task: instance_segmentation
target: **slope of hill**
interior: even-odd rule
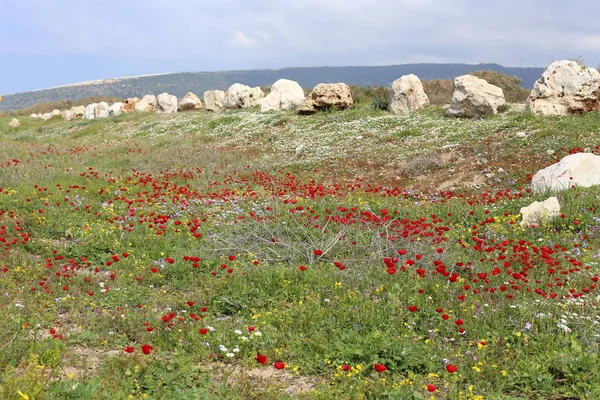
[[[523,87],[530,88],[543,71],[543,68],[509,68],[494,64],[406,64],[404,65],[356,67],[329,67],[289,68],[273,70],[255,70],[208,72],[178,73],[103,80],[74,84],[42,90],[6,95],[0,105],[0,111],[10,111],[24,108],[38,103],[65,100],[76,100],[96,96],[111,96],[124,98],[166,92],[181,97],[190,91],[201,95],[205,90],[218,89],[224,90],[234,83],[238,82],[253,86],[268,86],[280,78],[296,80],[302,87],[311,88],[320,82],[344,82],[350,85],[368,86],[387,85],[402,75],[414,73],[424,80],[437,79],[452,79],[457,76],[481,70],[491,70],[520,77]]]

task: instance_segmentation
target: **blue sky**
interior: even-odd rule
[[[426,62],[493,62],[508,66],[547,66],[552,60],[581,57],[592,67],[600,66],[600,0],[234,0],[0,0],[0,95],[90,80],[155,73],[314,66],[365,65],[381,65]]]

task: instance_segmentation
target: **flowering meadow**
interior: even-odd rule
[[[129,398],[200,399],[600,399],[600,315],[598,308],[600,265],[600,188],[574,188],[558,194],[562,215],[539,225],[520,227],[520,208],[550,195],[531,193],[531,175],[575,151],[600,153],[600,114],[539,119],[515,111],[477,121],[445,117],[441,108],[432,108],[403,117],[361,108],[306,117],[283,113],[262,115],[251,111],[165,115],[123,115],[113,119],[72,121],[21,119],[22,126],[10,129],[7,117],[0,120],[0,399],[125,399]]]

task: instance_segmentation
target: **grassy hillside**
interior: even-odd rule
[[[260,70],[180,73],[113,80],[108,80],[104,83],[98,84],[61,87],[30,92],[5,95],[0,105],[0,111],[8,111],[26,108],[39,103],[67,100],[75,101],[85,98],[99,96],[126,98],[166,92],[181,97],[190,91],[200,95],[206,90],[219,89],[224,90],[234,83],[238,82],[253,86],[269,86],[280,78],[295,79],[303,88],[311,88],[321,82],[344,82],[350,85],[367,86],[388,85],[394,80],[405,74],[414,73],[424,80],[439,79],[453,79],[457,76],[481,70],[490,70],[518,77],[522,82],[523,88],[531,88],[543,71],[543,68],[509,68],[494,64],[407,64],[402,65],[367,67],[335,67],[289,68],[274,70]]]
[[[248,109],[215,114],[202,111],[170,115],[130,114],[110,119],[68,121],[21,118],[22,127],[8,128],[9,118],[0,118],[0,248],[0,398],[90,398],[323,399],[591,399],[600,397],[598,290],[600,234],[600,188],[574,189],[558,194],[562,215],[539,226],[519,227],[521,207],[548,197],[530,192],[531,174],[572,152],[600,150],[600,113],[545,119],[512,112],[480,120],[453,119],[436,106],[404,117],[365,107],[304,117],[289,113],[260,114]]]

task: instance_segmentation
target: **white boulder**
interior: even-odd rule
[[[21,124],[19,120],[15,118],[13,118],[9,123],[8,125],[13,128],[16,128],[20,126]]]
[[[140,112],[155,112],[156,107],[157,103],[157,99],[156,96],[152,95],[145,95],[140,101],[135,104],[135,111]]]
[[[98,118],[104,118],[108,117],[109,107],[108,103],[104,102],[97,103],[95,117]]]
[[[55,109],[52,111],[52,115],[55,116],[60,116],[61,111],[59,109]]]
[[[557,197],[551,197],[542,202],[534,202],[528,206],[521,208],[520,213],[522,216],[522,220],[519,225],[524,228],[539,224],[553,217],[559,216],[560,210],[560,205]]]
[[[423,88],[422,82],[420,80],[417,76],[413,74],[405,75],[394,81],[389,88],[388,93],[388,110],[393,114],[407,114],[414,110],[424,108],[430,104],[429,100]]]
[[[532,179],[532,185],[535,192],[543,192],[547,190],[556,191],[568,189],[574,186],[589,187],[595,185],[600,185],[600,156],[589,153],[576,153],[565,157],[557,163],[549,166],[537,172]]]
[[[203,107],[201,100],[192,92],[188,92],[182,99],[179,103],[178,110],[181,111],[201,110]]]
[[[302,106],[298,111],[301,114],[312,114],[319,111],[326,110],[333,107],[340,109],[345,109],[353,106],[353,100],[350,87],[344,83],[327,84],[321,83],[314,87],[311,93],[306,98]]]
[[[224,107],[229,109],[250,108],[257,106],[264,95],[260,87],[256,87],[252,88],[248,86],[239,83],[235,83],[226,90],[223,102]]]
[[[114,102],[108,109],[108,115],[112,117],[117,117],[123,113],[124,111],[124,103],[120,102]]]
[[[224,110],[224,104],[225,92],[220,90],[212,90],[204,92],[203,97],[205,105],[205,110],[217,112]]]
[[[464,75],[454,79],[455,88],[451,102],[451,106],[445,113],[450,116],[478,118],[493,114],[497,114],[498,107],[506,103],[503,92],[501,88],[490,84],[484,80],[471,75]]]
[[[72,107],[70,111],[72,112],[72,119],[77,119],[83,117],[86,107],[82,106],[75,106],[77,107]]]
[[[535,115],[556,115],[577,114],[600,110],[600,101],[598,97],[600,93],[600,74],[596,69],[584,67],[573,61],[564,60],[553,62],[536,82],[527,100],[527,107]]]
[[[259,101],[261,112],[278,111],[287,111],[296,109],[302,105],[305,99],[304,91],[300,85],[295,81],[284,79],[280,79],[271,86],[271,93]]]
[[[177,97],[173,95],[169,95],[168,93],[163,93],[157,96],[156,113],[163,114],[176,113],[178,109],[178,102]]]
[[[136,110],[135,108],[136,104],[140,101],[140,99],[136,97],[132,98],[129,98],[125,101],[123,111],[126,113],[131,113],[135,111]]]
[[[83,116],[83,119],[95,119],[96,117],[96,111],[98,103],[93,103],[86,106]]]

